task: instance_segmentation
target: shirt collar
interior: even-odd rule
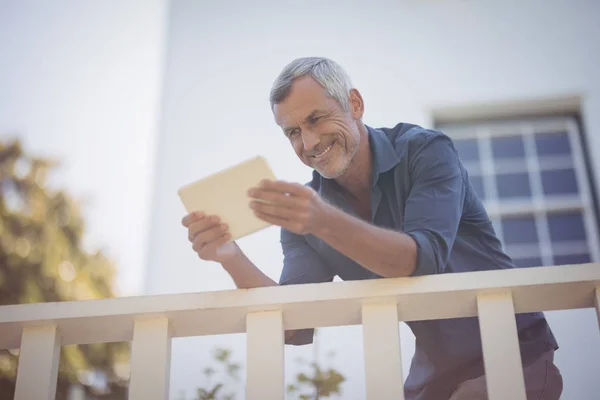
[[[372,177],[372,186],[375,187],[378,181],[380,174],[384,173],[394,168],[401,161],[391,141],[385,133],[381,130],[370,127],[365,125],[367,129],[372,157],[373,166]],[[313,179],[319,182],[319,192],[327,198],[333,199],[337,193],[334,182],[321,176],[315,169],[313,172]]]
[[[372,183],[374,187],[377,183],[379,175],[392,169],[401,161],[391,141],[385,133],[379,129],[375,129],[365,125],[369,134],[370,145],[373,163],[373,168]]]

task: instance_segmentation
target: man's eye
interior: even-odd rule
[[[321,119],[320,115],[319,117],[315,117],[311,118],[310,122],[313,124],[317,122],[317,121]]]
[[[294,130],[289,131],[288,136],[290,137],[294,136],[299,133],[299,130],[298,129],[294,129]]]

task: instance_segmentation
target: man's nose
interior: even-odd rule
[[[311,152],[320,142],[320,140],[319,135],[314,132],[310,130],[303,130],[302,133],[302,138],[305,152]]]

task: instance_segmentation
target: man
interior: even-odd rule
[[[335,275],[347,280],[401,277],[483,270],[515,268],[512,261],[503,251],[480,199],[476,195],[450,139],[440,132],[402,123],[393,128],[373,129],[362,122],[364,103],[361,95],[338,64],[326,58],[301,58],[287,65],[276,80],[271,91],[271,106],[276,122],[282,129],[300,160],[314,170],[312,181],[306,185],[268,180],[248,193],[254,200],[250,205],[259,218],[281,227],[281,242],[285,261],[279,285],[325,282],[332,281]],[[406,400],[487,399],[478,318],[461,318],[452,320],[418,321],[407,323],[416,336],[416,350],[405,386]],[[202,259],[220,262],[239,288],[252,288],[277,284],[260,271],[229,238],[228,229],[216,216],[207,216],[200,212],[186,216],[183,221],[194,249]],[[517,315],[517,323],[528,399],[558,399],[562,390],[562,377],[552,361],[557,344],[542,313]],[[286,343],[300,345],[312,342],[312,329],[286,333]]]

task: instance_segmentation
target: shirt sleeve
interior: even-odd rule
[[[440,134],[419,143],[410,164],[412,181],[411,191],[405,204],[404,232],[415,240],[417,247],[417,264],[413,276],[443,273],[446,267],[450,252],[453,246],[461,219],[466,195],[466,188],[465,179],[460,161],[451,141],[447,136]]]
[[[281,244],[284,258],[282,271],[279,284],[285,285],[331,282],[335,275],[316,252],[311,248],[304,237],[281,228]],[[313,342],[314,328],[297,330],[291,340],[286,342],[286,344],[299,345],[309,344]]]

